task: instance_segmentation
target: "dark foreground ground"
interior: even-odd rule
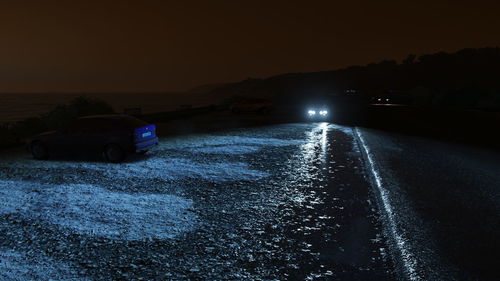
[[[0,199],[3,203],[0,209],[0,279],[7,280],[179,280],[323,280],[328,279],[351,280],[390,280],[396,277],[377,212],[376,197],[363,173],[363,165],[353,129],[326,123],[280,125],[228,131],[222,133],[164,138],[159,147],[146,156],[118,165],[89,160],[55,159],[48,161],[34,161],[25,153],[16,150],[3,154],[0,164]]]
[[[0,280],[342,280],[498,280],[495,266],[499,260],[499,208],[500,158],[494,152],[368,129],[321,123],[294,123],[163,138],[160,146],[146,156],[132,158],[124,164],[110,164],[91,159],[53,159],[49,161],[35,161],[19,148],[3,152],[0,165]],[[196,130],[179,120],[163,130]]]

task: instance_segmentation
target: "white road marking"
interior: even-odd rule
[[[424,279],[417,273],[417,261],[407,245],[407,239],[402,235],[398,229],[394,212],[390,200],[390,194],[388,190],[384,188],[382,179],[379,173],[375,167],[373,157],[358,128],[355,128],[356,133],[365,152],[369,167],[372,174],[377,188],[380,194],[381,199],[387,219],[389,230],[399,251],[409,280],[415,281]]]

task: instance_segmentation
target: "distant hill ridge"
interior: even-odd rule
[[[215,83],[211,84],[208,84],[197,86],[186,91],[187,93],[192,94],[205,94],[210,92],[218,88],[222,87],[226,85],[226,83]]]
[[[279,75],[263,79],[248,79],[235,83],[219,85],[210,91],[209,95],[221,98],[225,98],[237,96],[250,97],[268,97],[280,102],[298,102],[305,99],[317,97],[337,96],[346,94],[347,90],[354,89],[356,93],[366,98],[387,94],[407,96],[413,105],[442,107],[441,106],[465,108],[483,106],[494,108],[500,108],[500,48],[496,47],[465,49],[452,53],[441,52],[419,56],[410,55],[400,63],[394,60],[387,60],[362,66],[354,66],[336,70],[306,73],[291,73]]]

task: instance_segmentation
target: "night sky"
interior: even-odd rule
[[[105,1],[23,1],[2,1],[0,5],[0,92],[27,92],[76,91],[89,92],[180,91],[202,84],[237,81],[250,77],[265,77],[281,73],[329,70],[352,65],[361,65],[386,59],[402,59],[411,53],[419,54],[441,51],[454,51],[468,47],[500,46],[500,4],[496,1],[355,1],[205,1]]]

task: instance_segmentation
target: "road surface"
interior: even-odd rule
[[[392,237],[396,250],[395,259],[411,279],[418,280],[500,280],[500,274],[497,268],[500,262],[500,152],[441,142],[423,138],[394,134],[376,130],[355,129],[359,140],[375,186],[381,196],[381,208],[386,210],[383,220],[387,227],[388,237]]]
[[[48,161],[35,161],[19,150],[2,153],[0,165],[0,280],[368,280],[429,280],[490,278],[490,273],[462,255],[464,248],[452,243],[456,240],[468,238],[466,229],[449,239],[443,239],[460,220],[435,204],[438,197],[455,191],[441,188],[449,182],[433,182],[439,167],[449,159],[434,157],[428,168],[417,164],[436,154],[424,154],[429,149],[443,149],[422,139],[419,147],[411,137],[398,144],[401,137],[374,131],[345,127],[327,123],[303,123],[234,130],[217,133],[165,138],[149,155],[133,157],[123,164],[111,164],[92,159],[52,159]],[[497,179],[491,162],[484,173],[495,178],[478,178],[477,171],[465,171],[472,181],[468,187],[463,181],[457,196],[468,196],[467,188],[476,184],[475,179],[484,179],[488,186],[472,195],[472,208],[462,213],[477,212],[485,217],[490,225],[478,225],[478,234],[485,235],[490,243],[498,232],[498,195],[494,184]],[[415,174],[430,174],[415,185]],[[485,198],[487,207],[473,205]],[[460,254],[455,261],[451,256],[454,252]],[[436,224],[433,218],[442,221],[444,226]]]

